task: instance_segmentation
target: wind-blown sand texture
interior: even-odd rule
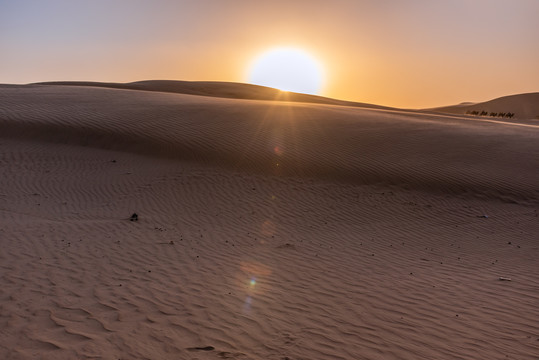
[[[0,299],[0,358],[21,359],[537,359],[539,352],[539,126],[515,121],[486,122],[471,117],[315,104],[237,99],[98,87],[46,85],[1,85],[0,90]],[[135,212],[139,221],[128,221]]]

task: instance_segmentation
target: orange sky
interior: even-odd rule
[[[325,86],[321,95],[337,98],[399,107],[420,108],[458,103],[464,101],[481,101],[516,93],[539,91],[539,0],[419,0],[325,1],[309,0],[283,1],[211,0],[155,1],[133,0],[0,0],[0,83],[24,83],[54,80],[82,80],[124,82],[151,79],[206,80],[247,82],[247,68],[256,56],[267,49],[278,46],[296,46],[309,52],[324,65],[326,76]]]

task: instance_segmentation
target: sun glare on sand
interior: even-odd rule
[[[249,70],[248,78],[248,82],[252,84],[266,86],[276,88],[285,91],[313,94],[319,94],[320,92],[323,80],[323,71],[321,66],[317,60],[305,51],[295,48],[275,48],[263,53],[254,60]]]

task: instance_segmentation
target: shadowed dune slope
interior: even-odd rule
[[[128,83],[115,83],[93,82],[74,81],[44,82],[37,84],[48,85],[83,86],[100,87],[133,90],[164,92],[216,97],[257,100],[286,101],[324,104],[361,107],[383,109],[391,109],[393,108],[378,105],[340,100],[319,96],[299,93],[282,91],[278,89],[250,84],[229,82],[205,81],[152,80],[147,80]]]
[[[539,120],[539,92],[534,93],[520,94],[502,97],[485,102],[475,103],[465,103],[458,105],[436,108],[430,110],[444,113],[459,114],[466,114],[467,111],[485,111],[489,113],[513,113],[516,118],[523,119],[530,119]]]
[[[510,201],[536,202],[538,198],[539,168],[538,127],[491,123],[468,119],[416,113],[297,103],[242,100],[92,87],[30,85],[1,87],[0,122],[3,137],[19,138],[132,152],[140,154],[186,160],[269,175],[312,177],[363,184],[384,184],[429,191],[458,194],[468,193]]]

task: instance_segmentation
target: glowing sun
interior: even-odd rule
[[[319,94],[322,85],[323,77],[323,73],[322,68],[318,61],[306,52],[296,48],[276,48],[263,53],[255,59],[249,70],[248,79],[248,83],[276,88],[285,91],[313,94]]]

